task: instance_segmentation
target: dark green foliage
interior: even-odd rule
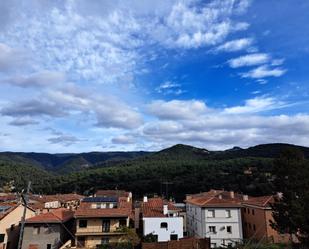
[[[40,165],[27,166],[18,162],[13,165],[21,171],[16,176],[10,172],[10,167],[5,164],[5,168],[0,176],[0,186],[4,185],[7,181],[15,179],[20,187],[24,188],[28,179],[32,180],[36,192],[45,193],[59,193],[76,192],[90,194],[97,189],[125,189],[133,192],[135,197],[140,197],[145,194],[161,194],[175,197],[177,201],[182,201],[186,194],[206,191],[212,188],[232,190],[257,196],[273,193],[273,159],[269,157],[262,157],[254,156],[255,147],[258,155],[273,153],[270,144],[243,149],[239,148],[220,152],[213,152],[185,145],[177,145],[155,153],[150,153],[138,156],[132,152],[135,158],[110,164],[104,162],[93,167],[74,172],[80,165],[91,160],[85,154],[94,156],[96,160],[103,155],[99,153],[82,153],[77,157],[66,161],[66,170],[59,168],[58,172],[63,171],[63,175],[55,175],[42,170]],[[276,152],[281,145],[282,148],[288,146],[275,144]],[[171,183],[168,188],[163,184],[167,181]],[[245,174],[245,169],[250,169],[251,173]],[[67,155],[72,154],[56,154],[57,157]],[[68,168],[73,173],[66,173]],[[241,150],[241,156],[237,155]],[[30,174],[31,171],[37,171]]]
[[[146,243],[148,243],[157,242],[157,238],[158,239],[156,235],[152,234],[148,234],[144,236],[143,235],[142,241]]]
[[[275,223],[272,224],[274,228],[283,233],[284,232],[291,234],[297,234],[299,239],[305,247],[303,248],[309,248],[309,161],[305,159],[303,153],[299,150],[291,148],[283,152],[279,159],[274,162],[274,173],[276,177],[274,182],[275,190],[282,192],[282,198],[277,198],[277,202],[273,206],[274,212],[273,216],[274,216]]]

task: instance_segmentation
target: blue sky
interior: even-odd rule
[[[161,0],[93,1],[81,0],[54,1],[48,0],[4,0],[0,4],[0,151],[21,151],[64,152],[131,150],[158,150],[177,143],[183,143],[215,150],[227,149],[236,146],[246,147],[263,143],[282,142],[309,146],[308,80],[309,48],[309,1],[299,0]]]

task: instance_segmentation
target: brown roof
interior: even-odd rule
[[[48,195],[44,195],[40,196],[34,195],[30,196],[30,200],[31,199],[41,202],[46,202],[57,201],[57,200],[63,203],[70,201],[76,201],[81,200],[85,197],[83,196],[78,194],[72,193],[68,194],[64,194]]]
[[[40,214],[36,216],[30,218],[26,220],[26,223],[62,223],[67,221],[73,218],[74,212],[70,210],[64,208],[60,208],[51,211],[47,213]]]
[[[231,192],[220,190],[210,190],[210,191],[202,193],[190,195],[188,195],[186,200],[185,201],[190,204],[196,205],[202,207],[241,207],[241,203],[243,199],[243,195],[238,194],[231,191]],[[233,193],[233,198],[232,196]]]
[[[274,202],[275,200],[274,196],[261,196],[259,197],[248,197],[250,198],[242,203],[245,205],[251,205],[266,208],[266,207],[270,207],[270,204]]]
[[[129,197],[129,194],[131,193],[124,191],[126,190],[97,190],[95,194],[95,196],[100,197]]]
[[[168,210],[179,211],[181,210],[177,208],[172,204],[174,203],[161,199],[163,198],[157,197],[155,198],[150,198],[145,202],[142,203],[141,210],[143,217],[165,217],[167,216],[163,214],[163,205],[166,204],[168,205]]]
[[[98,208],[93,208],[90,206],[94,203],[90,202],[82,202],[75,212],[75,217],[77,218],[86,217],[90,218],[101,217],[127,217],[131,216],[132,210],[132,203],[130,200],[129,202],[127,197],[119,197],[118,200],[117,207],[115,208],[102,208],[96,209]]]

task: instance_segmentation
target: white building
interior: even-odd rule
[[[158,242],[162,242],[172,240],[177,240],[183,238],[183,217],[180,217],[179,214],[180,210],[175,207],[173,203],[165,201],[161,198],[149,198],[145,197],[141,207],[143,227],[143,235],[145,236],[151,234],[157,236]]]
[[[211,191],[194,195],[188,195],[186,201],[187,225],[188,235],[203,238],[207,237],[211,239],[211,246],[212,248],[216,247],[234,245],[242,241],[243,237],[242,229],[241,210],[241,206],[242,196],[237,194],[236,196],[233,191],[229,192],[217,190],[211,190]]]

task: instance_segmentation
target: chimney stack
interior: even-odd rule
[[[230,191],[230,198],[233,199],[234,199],[235,196],[234,191]]]
[[[169,205],[165,204],[163,206],[163,214],[166,215],[168,214],[168,206]]]
[[[222,195],[221,194],[217,197],[220,199],[222,199]]]
[[[248,201],[249,197],[248,195],[243,195],[243,199],[244,201]]]
[[[148,202],[148,200],[147,196],[144,196],[143,198],[143,202],[146,203]]]

